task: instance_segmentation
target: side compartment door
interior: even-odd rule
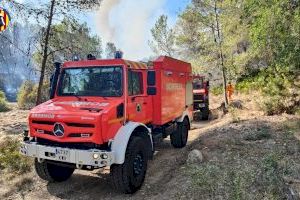
[[[147,100],[147,96],[145,95],[144,86],[144,81],[143,72],[139,70],[129,70],[128,73],[128,97],[127,103],[128,101],[127,113],[128,117],[126,118],[132,121],[144,123],[147,123],[147,104],[148,104]]]

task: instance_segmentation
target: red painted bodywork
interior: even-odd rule
[[[205,77],[201,75],[194,75],[193,77],[193,86],[194,104],[194,110],[199,110],[199,104],[204,104],[202,103],[208,104],[209,100],[209,88],[208,81],[205,81]],[[198,82],[202,83],[201,84],[201,88],[195,87],[195,84]]]
[[[191,64],[178,60],[167,57],[161,57],[155,61],[153,68],[156,72],[157,88],[157,95],[153,97],[154,108],[153,112],[153,124],[157,125],[161,125],[166,123],[174,119],[182,114],[188,104],[186,101],[186,83],[192,83],[192,79],[191,75],[192,73]]]
[[[189,115],[192,115],[192,102],[186,102],[186,92],[189,92],[192,96],[192,91],[186,91],[187,86],[187,83],[192,83],[191,68],[190,64],[168,57],[161,57],[154,62],[154,66],[148,68],[143,64],[135,63],[121,59],[101,60],[90,60],[66,62],[61,69],[67,68],[105,66],[121,66],[123,69],[123,96],[119,97],[83,97],[80,101],[75,97],[64,97],[55,95],[53,99],[39,105],[31,110],[29,117],[30,135],[32,137],[41,138],[56,142],[67,143],[88,143],[101,144],[109,142],[116,134],[126,121],[132,121],[159,126],[163,125],[181,116],[185,110],[189,110]],[[142,72],[143,80],[143,94],[135,96],[128,96],[127,85],[127,78],[128,70],[130,70]],[[154,70],[156,73],[156,82],[157,94],[153,96],[147,95],[147,74],[148,70]],[[59,123],[63,125],[65,133],[63,137],[58,137],[53,134],[54,123]],[[122,102],[125,106],[124,117],[118,119],[116,109]],[[96,108],[100,110],[99,112],[91,112],[85,108]],[[88,135],[91,137],[78,137],[82,134]],[[138,105],[141,109],[137,109]]]
[[[207,82],[205,80],[205,76],[199,75],[194,75],[193,78],[193,80],[198,80],[202,81],[202,83],[203,87],[200,89],[193,89],[193,93],[195,94],[199,94],[208,95],[209,93],[209,89],[207,85]]]

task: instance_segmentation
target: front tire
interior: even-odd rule
[[[204,106],[206,107],[200,109],[201,113],[201,119],[204,120],[208,120],[209,118],[209,105]]]
[[[40,178],[49,182],[62,182],[68,180],[72,175],[75,169],[56,165],[51,163],[49,163],[46,161],[40,163],[36,158],[35,161],[35,168],[36,172]]]
[[[188,132],[189,128],[188,121],[185,119],[183,122],[179,123],[178,124],[177,130],[173,133],[170,136],[172,146],[176,148],[182,148],[186,146],[188,137]]]
[[[114,186],[116,189],[124,193],[129,194],[135,193],[142,185],[144,181],[146,173],[147,168],[148,158],[147,144],[142,137],[133,136],[130,140],[127,147],[125,156],[125,160],[123,164],[119,165],[120,164],[115,164],[111,166],[111,175]]]

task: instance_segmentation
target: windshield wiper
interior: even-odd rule
[[[82,99],[79,95],[75,94],[72,94],[80,101],[82,101]]]
[[[74,96],[75,97],[80,101],[82,101],[82,97],[81,97],[75,93],[65,93],[62,95],[70,96]]]

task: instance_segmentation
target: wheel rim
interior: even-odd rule
[[[144,166],[144,161],[143,157],[141,153],[139,153],[135,156],[133,164],[133,168],[134,176],[138,176],[138,175],[142,174],[142,173]]]

